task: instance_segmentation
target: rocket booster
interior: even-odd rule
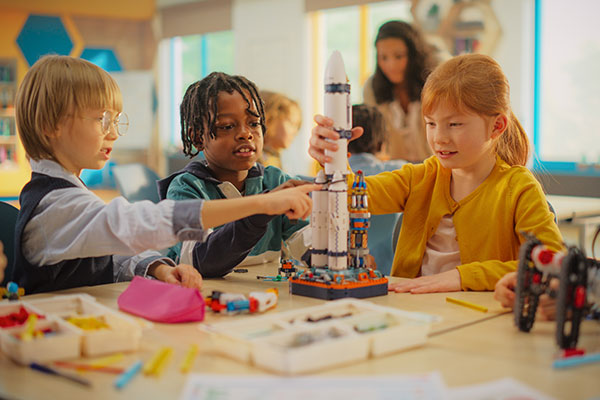
[[[324,185],[321,190],[312,192],[313,205],[313,209],[310,221],[312,234],[312,241],[311,264],[314,267],[318,267],[322,268],[327,266],[328,256],[327,257],[328,241],[328,189],[326,184],[327,180],[322,169],[316,176],[315,183]]]
[[[342,57],[339,51],[334,51],[330,57],[327,64],[324,81],[325,85],[324,112],[325,116],[332,119],[334,123],[333,129],[340,134],[340,138],[337,142],[338,146],[338,150],[334,152],[325,149],[325,155],[332,157],[333,161],[325,164],[325,174],[330,178],[337,170],[345,176],[347,173],[347,146],[348,140],[351,136],[352,118],[351,114],[350,93],[350,86],[348,82],[344,64]]]
[[[331,270],[345,270],[348,266],[348,242],[349,220],[347,189],[347,182],[345,176],[339,171],[335,171],[329,186],[328,201],[329,214],[328,229],[329,233],[328,238],[328,265]]]

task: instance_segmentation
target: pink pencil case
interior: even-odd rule
[[[135,276],[127,288],[118,298],[118,305],[121,310],[144,318],[152,321],[166,323],[174,323],[203,321],[205,312],[205,301],[198,290],[158,281]]]

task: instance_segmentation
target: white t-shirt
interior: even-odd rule
[[[455,268],[461,264],[459,248],[456,236],[456,233],[451,214],[443,216],[435,233],[427,242],[421,269],[421,276],[433,275],[439,273],[451,270]]]

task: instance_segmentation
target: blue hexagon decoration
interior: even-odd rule
[[[82,53],[80,57],[91,62],[109,72],[115,72],[122,71],[122,68],[118,58],[112,49],[108,48],[85,48]]]
[[[48,54],[69,55],[73,47],[73,43],[70,38],[60,18],[60,17],[30,14],[16,40],[16,41],[29,65],[33,65],[41,56]]]

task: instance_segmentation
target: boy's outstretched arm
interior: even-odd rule
[[[333,160],[331,157],[325,155],[325,150],[329,150],[333,151],[337,150],[338,146],[335,142],[328,141],[327,139],[335,141],[339,138],[339,134],[332,129],[334,121],[327,117],[320,115],[315,115],[314,120],[317,124],[312,130],[309,145],[308,154],[322,165]],[[352,136],[350,140],[353,140],[359,137],[363,134],[363,127],[354,127],[352,130]]]
[[[244,260],[266,232],[269,222],[276,216],[261,214],[257,214],[232,222],[226,224],[209,234],[205,241],[201,242],[196,242],[193,247],[193,253],[192,257],[194,266],[204,277],[208,278],[221,277],[231,272],[234,267]],[[181,248],[181,252],[187,251],[184,244]]]
[[[204,203],[202,209],[202,224],[204,229],[211,228],[217,226],[252,215],[257,214],[277,215],[282,214],[286,215],[289,219],[302,219],[308,217],[312,208],[312,201],[308,194],[313,191],[321,189],[321,185],[313,184],[304,185],[268,193],[233,199],[211,200]]]

